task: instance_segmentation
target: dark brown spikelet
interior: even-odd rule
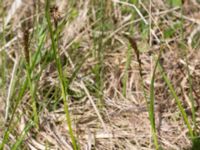
[[[50,8],[51,17],[53,18],[53,23],[54,21],[55,28],[57,28],[58,23],[61,18],[61,13],[59,11],[58,6],[54,5],[54,6]]]
[[[139,68],[140,76],[142,77],[143,76],[142,69],[142,62],[140,58],[140,52],[139,52],[136,40],[134,37],[130,37],[129,35],[125,35],[125,36],[129,41],[131,45],[131,46],[134,50],[136,54],[137,62],[138,60]]]
[[[29,52],[29,30],[26,28],[23,32],[23,38],[24,52],[25,58],[27,63],[29,64],[30,59]]]
[[[29,45],[30,41],[29,40],[30,32],[29,30],[31,29],[32,23],[30,19],[28,19],[28,20],[22,23],[23,40],[24,51],[24,55],[27,63],[29,64],[30,60],[29,51]],[[26,17],[30,17],[31,15],[31,11],[28,12],[27,10]]]

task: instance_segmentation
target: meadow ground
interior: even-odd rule
[[[199,0],[92,0],[0,0],[0,126],[0,149],[29,149],[33,150],[54,149],[70,150],[74,149],[99,150],[142,150],[161,149],[168,150],[189,149],[198,150],[199,145],[200,113],[200,8]]]

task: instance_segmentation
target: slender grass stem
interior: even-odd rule
[[[154,142],[154,143],[156,150],[158,150],[160,147],[158,143],[158,139],[157,134],[155,122],[154,110],[155,100],[154,85],[155,79],[155,75],[158,64],[159,63],[160,55],[159,55],[158,59],[157,59],[155,67],[153,71],[152,80],[151,78],[150,93],[150,97],[149,112],[149,117],[151,125],[152,131]]]
[[[76,141],[73,131],[72,126],[71,119],[68,106],[67,99],[67,86],[64,77],[60,60],[57,50],[58,50],[58,41],[55,40],[58,40],[58,35],[56,35],[54,34],[51,22],[50,15],[50,11],[49,13],[50,7],[50,1],[48,0],[46,0],[46,3],[45,14],[48,25],[48,27],[50,34],[52,45],[52,47],[54,58],[55,59],[58,72],[60,83],[62,95],[64,105],[64,109],[66,116],[67,123],[69,128],[69,132],[71,139],[74,150],[78,150],[79,148]]]
[[[39,117],[37,112],[36,99],[35,100],[36,94],[36,86],[34,86],[34,84],[31,78],[32,70],[30,70],[30,67],[28,63],[27,66],[27,72],[28,82],[30,90],[32,103],[32,107],[34,116],[34,122],[37,128],[39,128]]]
[[[185,58],[186,64],[186,68],[188,77],[189,85],[189,98],[191,102],[192,118],[193,123],[194,127],[193,129],[194,135],[196,131],[195,131],[197,127],[196,122],[196,117],[195,112],[196,114],[195,107],[195,102],[193,94],[193,88],[192,90],[193,83],[190,71],[189,66],[188,58],[186,56],[187,52],[182,47],[183,55]],[[183,24],[184,26],[183,13],[183,3],[181,6],[181,42],[184,42],[184,28]]]

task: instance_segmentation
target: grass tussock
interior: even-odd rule
[[[68,150],[97,149],[101,150],[120,149],[198,149],[200,141],[199,137],[200,109],[200,64],[199,39],[200,35],[199,20],[200,3],[196,0],[189,1],[175,0],[149,0],[145,1],[137,0],[124,1],[120,0],[79,0],[75,1],[71,0],[37,0],[33,1],[19,0],[0,0],[0,7],[0,142],[0,150],[9,149],[59,149]]]

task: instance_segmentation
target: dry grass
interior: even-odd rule
[[[192,120],[192,105],[189,97],[190,93],[189,76],[187,70],[188,66],[192,80],[192,91],[194,98],[197,117],[197,132],[199,132],[200,76],[199,28],[200,24],[199,15],[200,4],[194,0],[193,1],[185,0],[181,11],[181,7],[170,7],[166,2],[158,0],[144,1],[139,0],[137,5],[117,0],[107,0],[103,19],[105,31],[101,32],[102,19],[98,11],[100,7],[95,1],[85,0],[74,1],[58,0],[54,4],[58,6],[61,18],[59,22],[67,21],[59,37],[59,53],[65,78],[70,79],[79,65],[81,65],[70,84],[67,97],[73,130],[81,149],[91,149],[108,150],[115,149],[140,150],[154,149],[154,146],[146,101],[144,95],[141,80],[140,67],[136,53],[131,48],[130,65],[126,69],[127,57],[127,50],[130,46],[125,34],[136,38],[140,54],[145,90],[149,94],[152,74],[155,63],[155,57],[162,48],[163,52],[161,61],[167,75],[174,86],[176,93],[180,98],[190,120]],[[35,53],[38,45],[37,25],[46,26],[45,19],[45,1],[4,0],[0,12],[0,32],[2,39],[0,50],[0,64],[2,72],[0,79],[0,142],[1,142],[17,98],[19,94],[22,83],[25,79],[26,70],[23,51],[23,22],[27,20],[32,21],[32,26],[29,30],[30,34],[30,58]],[[37,87],[35,96],[39,118],[39,129],[34,126],[27,130],[19,149],[73,149],[70,140],[69,131],[65,116],[55,61],[49,58],[46,65],[42,65],[45,60],[40,59],[34,69],[33,74],[40,76],[32,79],[33,87]],[[155,84],[155,120],[158,133],[159,143],[163,149],[191,149],[192,143],[188,136],[188,132],[175,101],[162,77],[161,73],[157,70]],[[14,116],[12,123],[13,128],[9,135],[9,139],[6,144],[5,149],[10,149],[28,125],[29,121],[33,119],[32,94],[28,87],[21,99]],[[94,70],[95,66],[102,63],[102,89],[97,86],[97,78]],[[48,34],[41,52],[44,56],[50,53],[51,40]],[[98,62],[95,51],[101,46],[103,50],[103,62]],[[125,96],[123,92],[123,81],[127,70],[127,79]],[[40,2],[37,14],[34,9]],[[99,104],[99,99],[103,99],[103,105]],[[32,15],[27,17],[27,12],[31,12]]]

